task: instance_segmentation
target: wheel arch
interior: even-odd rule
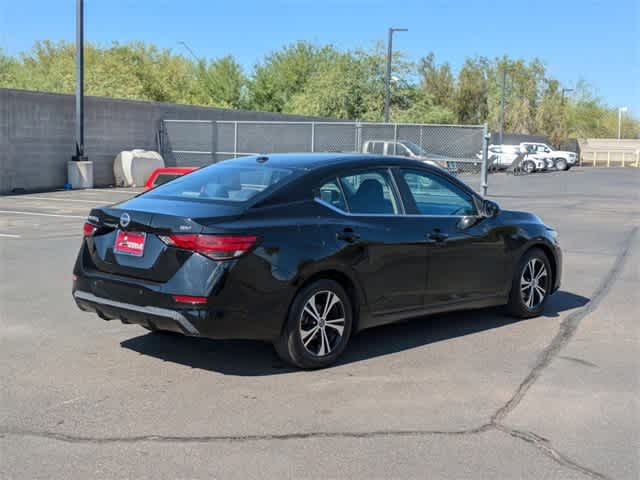
[[[336,268],[329,268],[316,271],[308,275],[295,284],[296,290],[289,304],[288,312],[294,300],[299,291],[308,285],[318,280],[325,279],[333,280],[340,284],[345,290],[351,302],[353,323],[351,332],[356,333],[360,328],[360,318],[365,301],[364,293],[353,277],[343,270]]]
[[[526,247],[520,257],[521,258],[533,249],[539,249],[543,251],[547,257],[551,268],[551,285],[554,286],[557,278],[557,260],[552,248],[543,241],[535,241]]]

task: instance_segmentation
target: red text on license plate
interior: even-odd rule
[[[136,256],[143,256],[146,234],[142,232],[127,232],[118,230],[116,237],[114,248],[114,252]]]

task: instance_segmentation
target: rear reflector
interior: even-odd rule
[[[85,222],[83,226],[83,234],[86,238],[87,237],[91,236],[96,232],[97,228],[96,226],[88,222]]]
[[[173,234],[168,236],[158,236],[162,241],[168,245],[187,250],[193,251],[207,256],[215,260],[224,260],[236,258],[244,254],[254,246],[257,240],[257,236],[240,236],[218,235],[194,234]]]
[[[174,295],[174,300],[179,303],[198,304],[206,304],[207,302],[207,297],[192,296],[186,295]]]

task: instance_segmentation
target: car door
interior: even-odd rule
[[[426,239],[427,275],[427,289],[425,293],[425,307],[430,308],[443,304],[473,301],[503,294],[507,272],[503,235],[499,220],[486,218],[480,220],[470,228],[463,229],[458,225],[462,217],[477,215],[476,207],[471,194],[449,180],[445,175],[420,169],[397,169],[397,182],[405,200],[406,210],[420,218],[419,231]]]
[[[403,206],[392,176],[388,169],[361,169],[343,172],[335,179],[327,180],[320,189],[320,195],[324,202],[329,202],[338,211],[345,210],[338,220],[333,220],[332,225],[336,230],[335,237],[341,252],[341,262],[346,262],[355,274],[366,296],[366,302],[372,315],[370,326],[387,322],[390,316],[422,309],[426,287],[426,239],[417,229],[418,218],[405,216]],[[339,187],[340,193],[335,192]]]

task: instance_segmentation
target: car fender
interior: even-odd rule
[[[334,278],[340,282],[340,277],[345,277],[352,284],[355,291],[355,298],[352,298],[353,306],[355,310],[360,317],[360,321],[356,320],[357,324],[362,324],[362,318],[369,316],[368,302],[365,291],[362,287],[357,274],[354,270],[340,263],[332,261],[326,261],[308,265],[303,268],[292,282],[292,286],[294,286],[294,293],[291,298],[289,303],[293,302],[295,296],[301,287],[314,279],[323,277]]]

